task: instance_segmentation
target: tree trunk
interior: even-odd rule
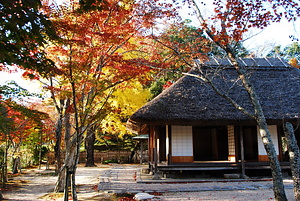
[[[140,163],[141,165],[142,163],[141,159],[142,161],[142,150],[143,152],[142,147],[142,145],[143,141],[138,141],[136,142],[135,143],[134,148],[132,150],[130,155],[129,160],[130,163],[135,162],[134,160],[134,156],[136,153],[138,146],[139,144],[141,149],[140,150],[141,154],[140,158],[141,156]]]
[[[262,140],[270,162],[271,171],[273,180],[273,188],[275,199],[276,200],[283,201],[287,201],[287,197],[286,197],[281,168],[277,155],[273,142],[272,142],[270,133],[267,125],[265,121],[258,120],[258,124],[260,131],[260,135],[262,138]]]
[[[77,168],[72,168],[74,169],[71,175],[71,188],[73,201],[77,201],[78,200],[76,190],[75,176],[76,174],[75,175],[76,169]]]
[[[74,161],[75,161],[75,157],[72,158],[74,150],[71,150],[71,133],[70,135],[71,130],[70,117],[70,113],[66,112],[65,115],[63,123],[64,123],[65,131],[64,144],[65,142],[65,150],[66,148],[65,155],[64,164],[63,168],[60,168],[58,172],[58,179],[55,187],[54,192],[63,192],[65,187],[66,175],[66,167],[68,167],[68,169],[73,166],[72,165],[71,162]],[[67,110],[67,109],[70,105],[70,99],[68,98],[65,105],[65,109]]]
[[[70,200],[68,199],[69,195],[69,176],[70,178],[69,173],[69,168],[68,166],[64,166],[65,171],[64,172],[65,175],[64,180],[64,199],[62,200],[66,201]]]
[[[65,179],[66,173],[66,167],[68,167],[69,171],[72,172],[75,166],[76,160],[76,155],[77,149],[76,144],[73,144],[68,151],[67,153],[66,151],[65,164],[59,173],[57,182],[55,187],[54,192],[63,192],[64,190],[64,189],[66,178]]]
[[[6,182],[8,181],[8,147],[9,149],[7,137],[5,134],[5,142],[6,140],[5,145],[4,157],[3,161],[4,159],[3,166],[4,164],[3,171],[4,174],[3,181]]]
[[[86,167],[94,167],[96,166],[94,162],[94,151],[95,135],[95,131],[94,127],[90,127],[87,132],[87,135],[85,140],[86,148]]]
[[[294,196],[296,201],[300,201],[300,171],[299,173],[300,167],[300,158],[299,160],[300,154],[299,147],[298,147],[293,128],[292,124],[288,122],[286,122],[284,127],[284,131],[286,139],[287,139],[288,147],[290,162],[291,169],[294,187]]]
[[[54,147],[55,155],[56,165],[56,169],[55,167],[56,174],[58,174],[62,166],[61,159],[61,146],[62,130],[62,120],[63,118],[61,113],[59,116],[59,120],[58,118],[57,123],[55,131],[56,142]]]
[[[239,76],[239,77],[243,83],[243,85],[247,91],[253,106],[254,112],[254,117],[260,130],[260,135],[269,159],[273,180],[273,187],[274,195],[276,200],[285,201],[287,200],[284,187],[281,168],[274,145],[272,141],[271,137],[265,117],[258,97],[250,81],[247,77],[245,72],[242,66],[240,66],[232,50],[232,49],[228,50],[228,55],[232,62],[233,62]]]
[[[65,139],[64,137],[65,143],[65,148],[67,152],[69,150],[71,145],[70,146],[71,140],[71,127],[72,127],[70,122],[71,114],[68,112],[67,111],[70,106],[71,102],[70,104],[70,98],[68,98],[65,105],[65,110],[66,110],[64,118],[65,135]]]
[[[14,158],[13,161],[12,173],[15,174],[19,172],[18,169],[19,171],[20,161],[20,157],[16,157],[18,158]]]
[[[235,53],[235,51],[226,38],[225,36],[224,40],[219,40],[217,36],[216,38],[215,31],[210,30],[209,26],[204,26],[204,30],[208,37],[217,45],[225,51],[231,62],[238,73],[238,77],[241,81],[248,94],[253,107],[254,112],[249,113],[246,109],[237,104],[235,100],[231,99],[227,94],[223,93],[222,94],[218,93],[219,89],[214,86],[212,86],[217,93],[228,100],[238,109],[248,115],[252,118],[255,119],[260,130],[260,135],[261,137],[270,162],[270,164],[273,180],[273,188],[275,199],[282,201],[286,201],[287,199],[284,188],[282,174],[280,165],[275,149],[273,142],[272,142],[270,133],[268,129],[267,123],[260,103],[259,98],[255,92],[255,90],[248,77],[246,71],[242,65],[238,62],[238,58]],[[197,1],[192,0],[192,5],[195,9],[198,18],[200,23],[206,24],[205,20],[202,14],[200,9],[197,5]],[[228,36],[230,35],[227,32],[226,26],[222,27],[223,34],[221,35]],[[225,20],[220,23],[225,23]],[[211,80],[207,80],[211,82],[212,84]]]

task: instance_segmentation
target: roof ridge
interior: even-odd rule
[[[283,59],[278,57],[278,58],[257,57],[242,58],[238,57],[238,62],[242,64],[244,66],[249,68],[264,69],[283,70],[291,66]],[[233,66],[232,62],[231,61],[228,57],[223,58],[219,58],[211,57],[210,60],[207,61],[202,64],[205,66],[229,66],[227,67]]]

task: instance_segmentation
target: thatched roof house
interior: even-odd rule
[[[225,125],[233,123],[252,120],[249,116],[247,116],[237,109],[221,96],[215,93],[211,86],[196,77],[185,75],[174,84],[163,92],[153,100],[149,102],[137,111],[131,116],[130,121],[146,124],[185,125],[207,125],[218,124]],[[245,58],[240,60],[247,68],[251,83],[255,86],[255,90],[260,98],[265,115],[269,122],[277,124],[281,124],[283,119],[290,120],[298,119],[300,111],[300,70],[293,67],[281,59],[273,58],[264,59],[258,58]],[[254,111],[244,88],[239,80],[237,80],[237,74],[228,59],[220,61],[214,60],[206,63],[203,67],[207,72],[216,86],[226,92],[242,106],[246,108],[250,111]],[[197,71],[192,71],[191,74],[197,74]]]
[[[167,161],[168,165],[182,163],[195,163],[201,161],[220,161],[235,162],[243,158],[249,161],[264,161],[268,160],[258,133],[255,121],[237,109],[225,99],[216,93],[209,84],[194,76],[185,75],[155,98],[135,112],[130,118],[127,125],[129,130],[138,133],[145,133],[145,129],[149,134],[150,161],[154,159],[155,152],[153,148],[158,150],[159,161]],[[281,59],[277,58],[245,58],[238,61],[247,69],[247,74],[259,98],[273,138],[279,158],[284,161],[282,146],[282,124],[284,120],[296,123],[299,117],[300,109],[300,70],[293,67]],[[232,65],[228,59],[218,60],[214,59],[203,64],[200,69],[212,80],[213,84],[250,112],[254,111],[247,94]],[[245,152],[241,150],[240,143],[244,144]],[[199,69],[189,72],[196,75]],[[298,142],[300,137],[297,133]],[[245,157],[240,156],[244,153]]]

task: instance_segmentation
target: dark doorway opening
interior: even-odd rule
[[[258,148],[257,131],[257,127],[251,126],[247,127],[243,127],[244,151],[244,156],[245,160],[250,161],[258,161]]]
[[[163,162],[161,161],[166,161],[166,127],[164,126],[159,126],[158,131],[159,135],[158,133],[158,138],[159,156],[158,161]]]
[[[193,145],[194,161],[213,161],[228,160],[228,137],[227,128],[225,127],[193,127]]]

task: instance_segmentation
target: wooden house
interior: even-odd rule
[[[166,171],[171,170],[227,170],[232,169],[236,170],[259,169],[269,168],[268,158],[266,153],[255,121],[237,109],[221,96],[217,95],[210,85],[195,76],[185,75],[155,98],[135,112],[128,121],[127,128],[133,132],[140,134],[149,134],[149,161],[152,165],[156,160],[158,170]],[[298,128],[300,107],[300,70],[291,66],[280,58],[245,58],[238,61],[247,69],[247,74],[259,97],[272,137],[273,142],[283,169],[289,169],[288,157],[286,151],[286,145],[283,130],[283,122],[288,121],[295,125],[296,139],[300,142],[300,128]],[[201,71],[211,78],[213,83],[238,103],[249,111],[253,110],[249,97],[237,76],[236,71],[228,59],[217,60],[213,59],[201,65]],[[197,74],[197,69],[190,71],[191,74]]]

